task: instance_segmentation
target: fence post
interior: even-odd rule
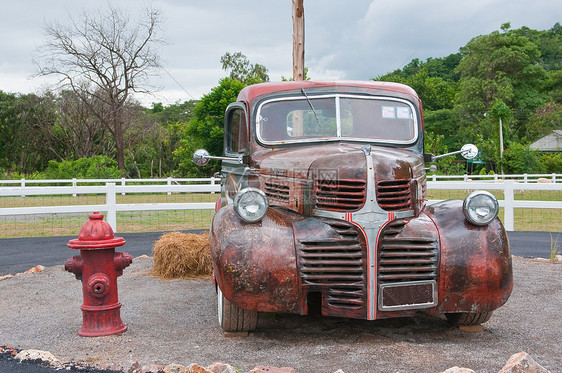
[[[72,187],[75,188],[76,188],[77,184],[77,180],[76,178],[72,178]],[[75,193],[73,193],[72,196],[75,197],[78,195]]]
[[[106,199],[107,211],[106,222],[110,225],[114,232],[117,232],[116,211],[117,206],[116,201],[116,183],[106,183]]]
[[[167,185],[170,186],[171,186],[172,179],[173,178],[169,177],[167,179]],[[171,195],[171,192],[168,192],[167,195]]]
[[[528,181],[528,175],[526,172],[524,175],[524,183],[527,183]]]
[[[25,187],[25,178],[22,178],[21,181],[21,185],[22,191]],[[25,193],[23,190],[22,193],[21,197],[25,197]]]
[[[506,180],[504,184],[504,226],[507,231],[514,231],[514,180]]]
[[[214,176],[212,177],[211,178],[211,186],[213,187],[215,186],[216,180]],[[212,193],[211,191],[211,194],[215,194],[214,190]]]
[[[556,173],[553,173],[552,176],[552,182],[555,183],[556,183]]]
[[[121,178],[121,185],[124,186],[126,185],[126,180],[125,178]],[[124,193],[121,193],[122,197],[123,196],[127,193],[122,192]]]

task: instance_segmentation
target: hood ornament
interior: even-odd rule
[[[364,153],[367,156],[371,154],[371,146],[369,143],[368,145],[362,146],[361,149]]]

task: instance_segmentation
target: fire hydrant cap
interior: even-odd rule
[[[70,240],[67,245],[72,249],[88,250],[92,250],[117,247],[125,244],[124,238],[120,237],[114,237],[114,233],[110,225],[103,220],[103,215],[98,212],[94,212],[89,218],[90,220],[83,225],[80,231],[78,238]]]

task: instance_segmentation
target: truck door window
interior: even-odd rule
[[[244,110],[240,108],[229,111],[227,118],[227,146],[226,153],[245,153],[248,149],[248,135],[246,123],[246,116]]]

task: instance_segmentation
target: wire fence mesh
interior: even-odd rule
[[[146,210],[117,212],[118,232],[125,233],[160,231],[179,231],[197,229],[208,229],[214,212],[210,209],[205,210]],[[14,215],[0,216],[0,238],[36,237],[57,236],[76,236],[92,212],[76,213],[57,213],[26,215]],[[103,205],[107,199],[105,194],[97,195],[53,196],[0,197],[0,208],[57,206]],[[209,202],[214,203],[218,197],[218,194],[206,193],[172,193],[144,194],[118,194],[116,198],[118,204],[187,203]]]

